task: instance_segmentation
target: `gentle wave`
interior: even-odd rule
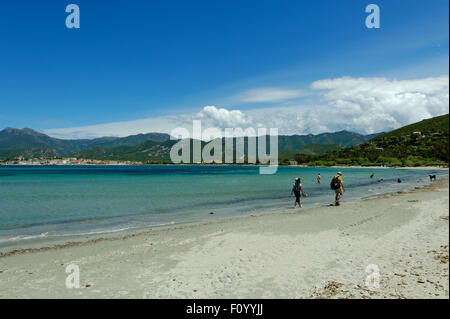
[[[49,233],[50,232],[46,232],[38,235],[23,235],[11,237],[4,238],[0,238],[0,243],[4,242],[19,241],[35,239],[47,237]]]
[[[129,230],[142,228],[145,227],[157,227],[173,225],[176,223],[174,221],[170,221],[172,222],[157,224],[141,225],[139,226],[119,228],[117,229],[112,229],[96,231],[79,233],[75,233],[59,234],[52,235],[52,237],[58,237],[79,236],[85,236],[102,234],[113,233]]]
[[[0,238],[0,243],[10,242],[17,241],[23,241],[42,238],[49,237],[59,237],[84,236],[104,234],[120,232],[128,230],[137,229],[145,227],[160,227],[174,225],[176,221],[170,221],[172,222],[155,224],[144,225],[132,227],[126,227],[114,229],[108,229],[97,231],[87,232],[75,233],[57,234],[53,234],[49,235],[49,232],[42,233],[37,235],[24,235],[16,236],[12,237]]]

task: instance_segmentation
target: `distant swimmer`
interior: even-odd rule
[[[308,196],[304,193],[300,178],[296,178],[292,189],[291,192],[291,196],[293,192],[296,198],[294,205],[294,208],[295,210],[297,203],[301,209],[302,206],[300,200],[300,195],[302,195],[305,197],[307,197]]]
[[[336,176],[332,179],[330,186],[331,186],[331,189],[335,191],[335,206],[339,206],[340,205],[339,201],[342,197],[343,196],[343,192],[345,192],[345,188],[342,177],[342,173],[340,172],[338,172]]]
[[[378,182],[384,182],[384,181],[383,177],[382,179],[379,179]]]
[[[400,183],[402,182],[400,178],[398,178],[397,182]]]
[[[370,176],[371,180],[374,176],[374,173],[373,172]]]
[[[321,178],[320,171],[317,176],[317,183],[320,184],[321,182]]]

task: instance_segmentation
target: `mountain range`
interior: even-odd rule
[[[20,129],[12,128],[6,128],[0,132],[0,160],[10,160],[20,156],[27,158],[48,158],[73,156],[82,158],[99,159],[152,161],[168,160],[170,148],[176,141],[170,140],[170,135],[162,133],[152,133],[133,135],[125,137],[105,137],[93,139],[80,139],[69,140],[54,138],[40,132],[27,128]],[[345,131],[340,131],[333,133],[324,133],[316,135],[294,135],[290,136],[282,135],[278,137],[279,151],[295,152],[304,149],[309,154],[320,154],[332,149],[352,146],[359,143],[364,143],[379,134],[366,135]]]
[[[385,164],[392,166],[411,166],[448,165],[449,159],[449,115],[447,114],[414,123],[386,133],[366,135],[345,131],[330,133],[285,136],[278,136],[279,161],[284,165],[294,160],[301,164],[319,166],[342,165],[361,165],[365,166]],[[121,161],[137,161],[145,163],[170,163],[170,150],[177,140],[171,140],[169,134],[157,133],[140,134],[124,137],[105,137],[93,139],[67,140],[54,138],[28,128],[23,129],[7,128],[0,132],[0,161],[13,160],[20,156],[26,158],[38,158],[73,157],[89,159]],[[245,156],[248,160],[247,144],[249,139],[244,139]],[[227,144],[223,138],[222,145],[224,150]],[[192,140],[190,140],[191,154],[192,158]],[[201,141],[202,147],[208,143]],[[269,145],[266,145],[268,153]]]
[[[53,150],[58,156],[67,156],[75,152],[98,146],[104,147],[133,146],[147,141],[164,142],[170,139],[169,134],[157,133],[140,134],[124,137],[106,137],[91,139],[79,139],[69,140],[54,138],[47,135],[28,128],[19,129],[13,128],[6,128],[0,132],[0,151],[4,151],[38,149],[48,149]]]

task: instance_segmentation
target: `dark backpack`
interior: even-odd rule
[[[330,184],[330,186],[332,190],[336,190],[340,188],[339,180],[338,179],[336,175],[332,180]]]

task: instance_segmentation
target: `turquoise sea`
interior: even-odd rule
[[[330,179],[337,173],[337,168],[316,168],[280,167],[275,175],[259,175],[259,168],[254,166],[226,166],[162,165],[153,166],[0,166],[0,251],[18,242],[31,242],[40,238],[45,238],[108,233],[129,229],[161,226],[250,214],[255,214],[292,208],[295,199],[289,195],[295,177],[301,177],[308,198],[303,199],[304,207],[333,203],[334,194],[330,189]],[[449,175],[447,171],[429,170],[410,170],[383,168],[341,168],[347,190],[342,201],[350,201],[365,197],[406,189],[429,183],[428,174],[436,174],[440,177]],[[317,184],[316,177],[319,171],[322,176],[322,184]],[[368,178],[372,172],[376,173],[373,179]],[[403,183],[396,183],[399,177]],[[377,182],[382,178],[385,182]]]

